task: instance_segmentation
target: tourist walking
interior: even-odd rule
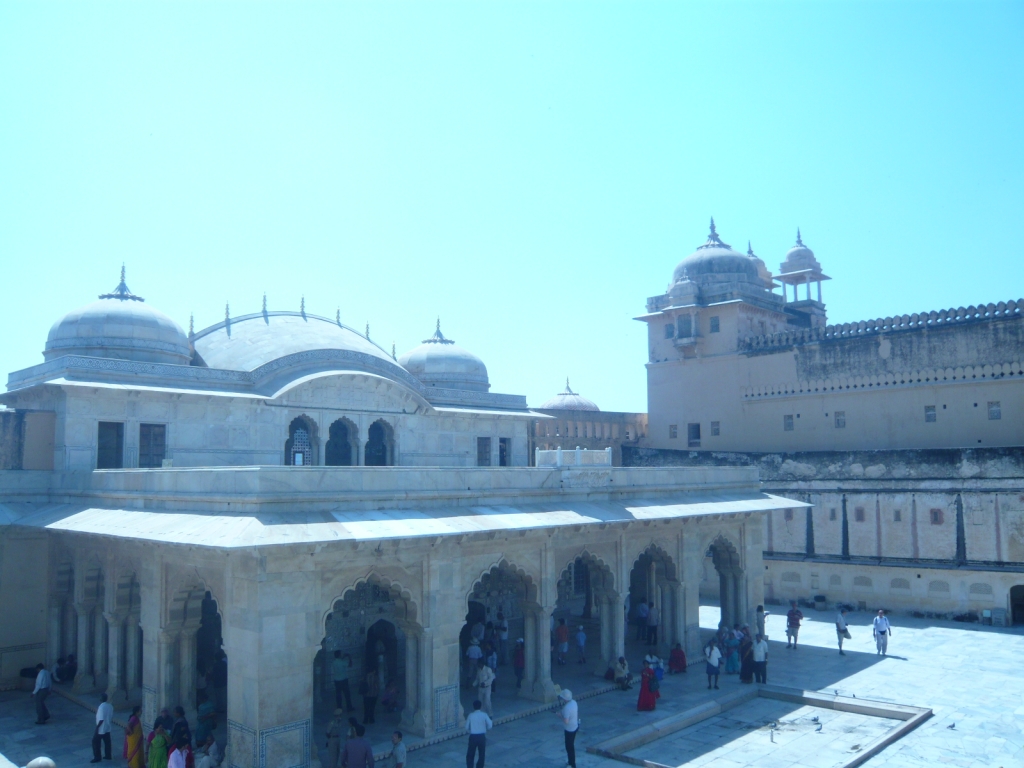
[[[344,708],[349,712],[353,711],[349,681],[352,664],[352,660],[349,654],[342,655],[340,650],[335,650],[331,666],[332,678],[334,685],[336,708]]]
[[[647,640],[647,623],[649,608],[647,602],[641,600],[637,607],[636,622],[637,628],[636,641]]]
[[[585,650],[587,638],[583,625],[579,625],[575,638],[578,656],[578,664],[585,664],[586,662]]]
[[[836,628],[839,652],[840,655],[845,655],[843,648],[843,643],[844,639],[852,639],[848,627],[845,617],[847,609],[841,606],[836,619]]]
[[[478,668],[476,682],[477,697],[481,701],[483,710],[489,715],[493,715],[491,700],[492,686],[494,678],[494,674],[490,667],[488,667],[481,658],[478,662]]]
[[[569,689],[564,689],[560,692],[559,697],[563,703],[562,707],[559,713],[563,723],[565,748],[567,756],[567,768],[576,768],[575,741],[579,728],[579,722],[578,705]]]
[[[708,679],[708,689],[712,689],[712,682],[715,689],[720,688],[718,684],[722,661],[722,654],[717,645],[716,639],[712,638],[704,649],[704,652],[707,660],[706,667],[706,672]]]
[[[36,724],[44,724],[50,717],[50,713],[45,705],[45,701],[51,691],[52,683],[52,677],[50,672],[46,670],[43,664],[37,664],[37,671],[34,689],[31,695],[35,701],[36,715],[37,717]]]
[[[645,660],[641,676],[640,690],[638,698],[637,711],[655,711],[657,698],[660,698],[660,684],[650,663]]]
[[[142,707],[136,704],[133,708],[125,730],[125,735],[123,755],[127,762],[128,768],[144,768],[144,745],[143,731],[140,719]]]
[[[555,630],[555,635],[557,647],[557,663],[563,666],[566,662],[566,656],[568,652],[569,630],[564,618],[561,618],[558,625]]]
[[[873,632],[876,643],[877,653],[881,655],[887,655],[887,649],[888,637],[891,636],[891,627],[883,609],[879,609],[877,614],[873,621]]]
[[[328,758],[326,768],[337,768],[340,756],[342,740],[342,735],[346,729],[346,725],[343,719],[344,715],[344,711],[339,707],[334,710],[334,715],[328,726],[326,734],[326,747],[328,754]]]
[[[113,713],[113,707],[108,701],[107,693],[103,693],[100,698],[101,702],[97,709],[95,719],[96,723],[92,740],[92,747],[94,759],[89,762],[96,763],[101,762],[101,744],[103,748],[103,756],[108,760],[112,760],[111,732]]]
[[[341,768],[374,768],[374,761],[372,745],[365,737],[365,727],[361,725],[355,725],[355,737],[347,740],[342,751]]]
[[[514,673],[517,681],[516,688],[521,689],[522,683],[525,673],[525,661],[524,638],[519,638],[516,642],[516,647],[513,656],[513,661]]]
[[[650,602],[648,607],[647,624],[647,644],[655,647],[658,643],[658,633],[660,621],[660,612],[654,602]]]
[[[389,759],[388,768],[405,768],[407,760],[407,752],[406,747],[403,742],[403,736],[402,732],[397,730],[393,732],[391,739],[393,746]]]
[[[768,654],[768,645],[767,641],[763,635],[758,634],[755,639],[752,652],[753,656],[755,678],[757,683],[762,684],[766,684],[766,670]]]
[[[476,768],[485,768],[486,734],[493,726],[491,719],[485,712],[481,711],[482,703],[477,699],[473,704],[474,711],[466,718],[466,730],[469,735],[469,740],[466,759],[466,768],[473,768],[473,762],[474,754],[477,754]]]
[[[796,601],[790,601],[791,607],[787,614],[787,625],[786,629],[787,643],[786,648],[796,649],[800,625],[804,617],[802,613],[797,607]]]
[[[364,713],[363,724],[371,724],[375,722],[375,710],[377,699],[379,695],[379,684],[377,670],[375,669],[367,672],[364,679],[360,685],[360,691],[363,698],[363,705]]]
[[[765,629],[765,622],[770,613],[765,611],[763,605],[757,605],[755,613],[755,619],[756,633],[766,639],[767,635]]]
[[[668,670],[671,673],[687,673],[687,664],[686,655],[681,646],[681,643],[676,643],[674,648],[671,650],[669,659]]]
[[[741,683],[750,684],[754,682],[755,665],[753,655],[753,648],[754,642],[749,633],[749,629],[744,628],[744,633],[739,645],[740,666],[739,675]]]

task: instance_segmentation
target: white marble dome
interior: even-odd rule
[[[558,410],[587,411],[596,412],[600,411],[599,407],[594,403],[571,390],[568,379],[567,378],[565,390],[542,404],[539,408],[541,410]]]
[[[190,365],[191,353],[188,337],[182,328],[170,318],[145,303],[143,299],[132,294],[126,286],[122,268],[121,281],[112,293],[101,295],[98,300],[65,315],[50,328],[43,354],[47,361],[67,355],[72,355],[180,365]]]
[[[399,358],[398,363],[427,387],[487,392],[490,387],[486,366],[481,359],[443,336],[438,320],[437,327],[434,334],[419,345]]]
[[[763,279],[758,268],[757,260],[736,251],[720,239],[712,219],[708,240],[692,254],[678,263],[673,274],[672,284],[690,281],[700,283],[725,280],[739,280],[761,284]]]
[[[803,244],[799,229],[798,228],[796,242],[794,246],[788,251],[784,261],[780,266],[780,273],[785,273],[803,270],[810,270],[814,272],[821,272],[821,267],[812,250]]]

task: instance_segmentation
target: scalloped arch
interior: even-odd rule
[[[577,559],[584,560],[588,565],[594,565],[600,571],[603,583],[601,586],[606,592],[616,595],[620,592],[616,585],[615,573],[613,568],[601,557],[593,553],[585,546],[581,551],[570,559],[559,572],[558,580],[561,582],[569,571],[569,566],[575,563]]]
[[[523,567],[519,566],[502,556],[498,561],[482,571],[472,582],[464,598],[467,602],[472,596],[476,586],[486,576],[492,573],[503,570],[509,571],[514,575],[522,580],[525,586],[525,600],[539,605],[539,581]]]
[[[419,624],[419,607],[411,591],[400,582],[381,573],[372,567],[366,574],[358,578],[343,589],[340,594],[330,600],[328,609],[321,614],[320,626],[325,629],[327,618],[335,610],[337,603],[342,602],[360,586],[364,584],[376,584],[386,589],[393,599],[404,608],[404,616],[395,616],[399,621],[414,624]]]
[[[662,547],[652,540],[649,544],[638,552],[632,561],[630,567],[630,573],[635,568],[641,557],[647,554],[658,557],[665,565],[669,580],[676,580],[676,564],[674,558]]]

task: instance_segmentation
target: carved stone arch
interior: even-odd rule
[[[538,604],[540,600],[540,591],[539,578],[536,578],[524,568],[513,563],[503,556],[489,567],[480,572],[479,576],[473,579],[465,595],[465,600],[472,600],[479,584],[484,584],[495,574],[503,571],[517,577],[524,585],[524,602]]]
[[[217,603],[218,613],[222,615],[222,604],[206,580],[196,572],[190,575],[186,574],[176,579],[177,585],[173,590],[169,591],[167,604],[164,608],[164,629],[170,629],[186,626],[198,627],[202,614],[202,604],[208,591],[212,599]]]
[[[419,625],[419,606],[411,590],[398,581],[391,578],[375,569],[370,569],[365,575],[356,579],[331,600],[328,609],[321,614],[321,626],[325,628],[328,617],[336,610],[343,610],[342,603],[356,592],[361,585],[376,585],[386,590],[396,605],[396,619],[404,631],[407,626]]]
[[[559,573],[558,580],[563,583],[570,575],[570,567],[578,561],[582,561],[588,565],[590,585],[595,593],[607,596],[616,596],[620,593],[616,582],[614,570],[604,559],[590,551],[589,547],[584,547],[580,552],[567,561]]]
[[[630,570],[636,567],[640,560],[646,555],[663,564],[664,571],[661,575],[671,581],[678,581],[677,570],[677,565],[674,558],[664,549],[652,539],[650,543],[636,554],[630,566]]]
[[[316,419],[304,412],[290,420],[285,446],[284,464],[290,466],[297,466],[297,456],[301,454],[303,466],[315,466],[320,463],[319,459],[320,443],[317,423]]]
[[[396,455],[395,425],[387,417],[378,417],[368,426],[364,454],[364,466],[394,466]]]
[[[332,421],[328,428],[327,440],[324,448],[325,466],[352,466],[358,464],[358,452],[360,448],[360,438],[357,424],[349,418],[342,416]]]
[[[113,600],[114,610],[119,613],[128,614],[138,614],[141,607],[141,587],[138,575],[138,570],[132,562],[122,561],[115,566],[116,582],[113,586],[115,593]]]

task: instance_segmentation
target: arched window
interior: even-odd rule
[[[392,466],[394,462],[394,441],[393,430],[390,424],[381,419],[373,423],[368,430],[368,438],[365,450],[365,466]]]
[[[315,443],[315,435],[314,426],[308,418],[301,416],[293,420],[289,427],[289,435],[285,447],[285,464],[289,466],[316,466]]]
[[[355,463],[356,453],[358,449],[357,436],[357,430],[354,424],[346,419],[339,419],[332,423],[329,429],[329,438],[325,448],[325,465],[330,466],[351,466]]]

